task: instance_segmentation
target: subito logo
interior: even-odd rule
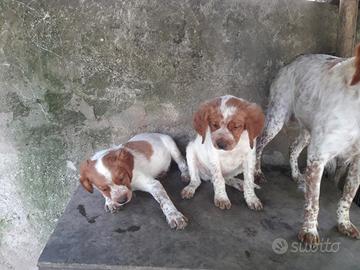
[[[285,254],[288,250],[288,244],[286,240],[282,238],[278,238],[273,241],[272,246],[273,251],[277,254],[281,254],[279,255]]]

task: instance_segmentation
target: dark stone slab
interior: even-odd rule
[[[338,243],[339,251],[335,253],[313,252],[292,252],[299,246],[296,236],[301,224],[303,212],[303,194],[298,190],[285,171],[268,171],[268,182],[257,193],[265,205],[264,212],[254,212],[247,208],[242,194],[228,187],[228,193],[232,203],[232,210],[222,211],[213,206],[213,188],[207,181],[201,185],[195,197],[191,200],[181,200],[180,191],[185,184],[181,182],[178,171],[174,169],[163,183],[177,207],[190,219],[190,223],[184,231],[174,231],[169,228],[157,203],[148,194],[137,192],[131,203],[116,214],[105,213],[103,209],[104,200],[99,193],[89,194],[81,188],[77,189],[39,259],[39,269],[147,269],[151,268],[182,269],[306,269],[357,269],[360,264],[360,241],[352,240],[338,234],[335,228],[336,220],[336,207],[340,194],[333,183],[324,179],[322,185],[319,231],[324,242],[328,239],[332,243]],[[278,238],[286,239],[290,249],[283,255],[276,254],[272,248],[273,241]],[[353,222],[360,226],[360,209],[354,204],[351,213]]]

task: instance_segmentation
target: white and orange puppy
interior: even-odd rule
[[[251,209],[258,210],[263,208],[262,204],[255,193],[254,188],[257,187],[254,183],[255,155],[255,150],[256,138],[261,133],[264,123],[264,115],[260,107],[255,104],[233,96],[228,95],[213,99],[202,104],[194,116],[193,123],[194,128],[198,134],[195,140],[189,143],[186,152],[190,175],[190,183],[182,191],[182,197],[187,199],[192,198],[202,179],[212,181],[214,188],[214,202],[216,206],[222,209],[230,209],[231,203],[226,193],[225,184],[232,186],[237,189],[244,192],[244,196],[247,204]],[[234,177],[241,173],[245,176],[243,181]]]
[[[136,135],[126,143],[97,153],[90,159],[81,164],[80,173],[80,181],[83,187],[92,194],[94,185],[101,192],[105,199],[105,209],[113,212],[118,208],[130,201],[132,196],[132,191],[138,190],[150,193],[159,204],[171,228],[182,229],[187,225],[187,220],[182,213],[178,211],[170,199],[161,183],[155,178],[165,173],[168,169],[172,159],[176,162],[181,172],[182,177],[188,178],[188,172],[186,163],[172,138],[167,135],[155,133],[146,133]]]

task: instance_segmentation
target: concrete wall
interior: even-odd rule
[[[271,80],[280,67],[301,53],[333,53],[336,36],[337,6],[299,0],[240,0],[180,1],[176,0],[138,1],[94,0],[55,1],[1,0],[0,5],[0,160],[0,269],[32,269],[42,248],[77,184],[77,168],[80,161],[95,151],[123,141],[133,134],[143,131],[159,131],[175,135],[183,145],[193,133],[190,120],[193,112],[201,101],[226,93],[233,94],[265,106]],[[264,161],[280,164],[286,163],[287,142],[285,134],[292,131],[285,130],[268,150]]]

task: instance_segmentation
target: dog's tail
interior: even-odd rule
[[[288,67],[283,67],[280,71],[273,82],[271,86],[270,91],[269,103],[266,111],[265,126],[262,135],[258,138],[257,145],[257,153],[258,157],[261,156],[263,148],[271,141],[288,121],[293,113],[293,95],[295,84],[291,82],[293,75],[289,72]]]
[[[332,179],[334,178],[336,173],[337,167],[337,162],[336,158],[332,158],[334,159],[329,160],[325,167],[325,171],[327,178]]]

